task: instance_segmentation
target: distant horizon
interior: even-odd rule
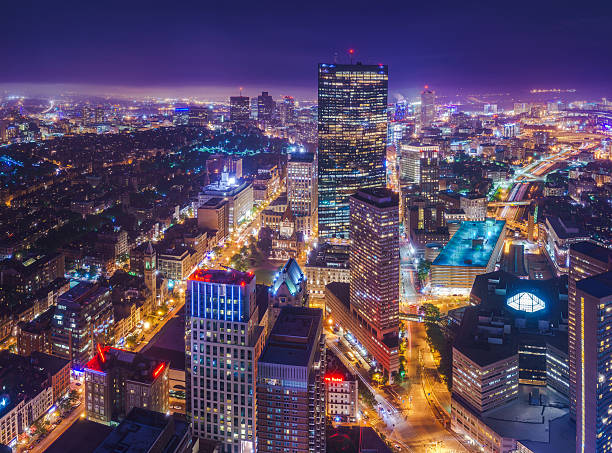
[[[263,91],[268,91],[273,98],[278,99],[284,96],[293,96],[296,100],[306,102],[317,102],[316,79],[312,88],[296,86],[272,86],[268,88],[261,86],[195,85],[171,86],[161,85],[139,86],[112,84],[64,83],[0,83],[0,97],[21,96],[33,99],[38,98],[51,99],[64,96],[114,98],[129,100],[150,98],[174,100],[178,102],[190,100],[196,100],[200,102],[228,102],[230,96],[238,96],[242,87],[242,95],[252,98],[258,96]],[[505,102],[535,102],[547,99],[562,99],[596,101],[607,97],[605,92],[596,95],[597,90],[591,87],[588,92],[572,86],[544,86],[540,85],[511,90],[501,87],[480,87],[480,91],[474,87],[429,86],[438,96],[449,101],[454,97],[480,96],[505,98]],[[394,89],[391,79],[388,103],[396,102],[405,99],[410,102],[418,100],[419,93],[424,87],[413,86]],[[558,93],[551,92],[534,95],[529,92],[533,89],[550,89],[553,88],[565,90],[575,89],[573,93],[564,92]],[[488,101],[474,99],[474,103]],[[537,101],[532,98],[538,97]]]

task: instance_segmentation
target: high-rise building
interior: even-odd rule
[[[94,356],[96,344],[108,344],[112,338],[112,332],[113,312],[109,288],[98,283],[81,282],[65,293],[59,296],[56,311],[52,320],[51,345],[53,354],[72,361],[74,367],[81,367]]]
[[[570,244],[569,259],[568,288],[568,343],[570,390],[570,414],[572,418],[576,417],[577,408],[576,403],[577,395],[580,391],[579,369],[581,365],[583,327],[581,320],[582,303],[577,296],[576,284],[580,280],[606,272],[611,268],[610,264],[611,250],[586,241]]]
[[[426,85],[424,90],[421,94],[420,119],[421,128],[425,127],[429,127],[435,119],[435,92],[429,89]]]
[[[286,181],[287,187],[287,200],[290,208],[297,219],[298,229],[310,236],[314,234],[316,225],[317,203],[317,166],[316,155],[313,153],[293,153],[288,156]]]
[[[347,240],[349,236],[349,196],[361,188],[374,187],[382,187],[386,186],[385,164],[387,124],[388,67],[384,65],[352,65],[320,64],[318,71],[318,213],[319,237],[326,240],[333,239]]]
[[[295,113],[295,99],[291,96],[285,96],[280,106],[280,122],[282,126],[287,126],[295,123],[296,118]]]
[[[575,377],[576,383],[576,453],[604,453],[612,450],[612,425],[609,420],[612,409],[612,379],[610,373],[612,366],[612,331],[609,327],[612,322],[612,271],[577,281],[575,298],[579,301],[580,308],[579,317],[580,329],[578,330],[579,350]]]
[[[276,106],[275,102],[268,92],[262,91],[262,94],[258,96],[257,101],[257,120],[265,126],[271,124],[273,120]]]
[[[231,96],[230,99],[230,121],[243,124],[248,122],[251,118],[250,117],[250,104],[249,97],[245,96]]]
[[[403,182],[418,184],[421,192],[428,202],[436,202],[438,199],[439,185],[439,148],[436,146],[426,145],[415,143],[401,143],[400,148],[400,180]]]
[[[188,118],[188,125],[190,126],[205,127],[209,121],[209,115],[211,112],[208,107],[204,106],[197,106],[193,105],[189,107]]]
[[[85,365],[85,404],[86,416],[90,420],[106,424],[120,421],[135,407],[166,413],[169,408],[169,394],[168,363],[148,358],[141,354],[105,346],[97,346],[97,354]]]
[[[399,243],[399,203],[397,194],[386,188],[361,189],[350,198],[351,227],[350,268],[350,296],[351,310],[357,313],[362,322],[363,335],[355,336],[371,337],[373,341],[382,345],[392,346],[397,344],[399,324],[399,272],[400,266]],[[390,358],[385,354],[376,353],[380,348],[371,348],[364,344],[389,375],[397,370],[395,362],[398,358],[390,362]]]
[[[186,338],[187,356],[186,363],[187,415],[190,419],[194,436],[220,442],[222,453],[251,453],[255,451],[256,428],[255,420],[256,410],[255,380],[257,376],[256,364],[265,341],[264,329],[259,325],[256,301],[256,280],[253,274],[229,270],[197,270],[188,279],[186,298]]]
[[[325,422],[325,391],[323,379],[325,371],[325,338],[322,332],[322,313],[320,309],[297,307],[282,308],[258,363],[257,373],[257,452],[262,453],[274,453],[282,451],[296,453],[317,453],[326,451]]]

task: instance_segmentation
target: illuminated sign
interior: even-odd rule
[[[345,381],[343,376],[334,375],[330,375],[332,376],[325,376],[325,381],[328,382],[337,383]]]
[[[517,310],[526,312],[531,313],[541,310],[545,308],[545,302],[536,296],[530,293],[526,292],[522,292],[514,295],[507,300],[507,305]]]
[[[161,363],[153,372],[153,377],[154,379],[158,377],[164,369],[165,367],[165,363]]]

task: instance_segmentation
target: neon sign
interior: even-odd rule
[[[327,382],[337,383],[345,381],[343,376],[333,375],[331,376],[325,376],[324,380]]]

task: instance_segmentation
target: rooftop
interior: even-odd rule
[[[375,188],[365,188],[360,190],[352,196],[352,198],[368,204],[374,205],[379,208],[395,207],[399,206],[399,198],[397,194],[391,190],[383,187],[379,187]]]
[[[134,407],[127,416],[104,440],[96,449],[94,453],[113,453],[117,452],[128,453],[146,453],[152,451],[173,451],[178,445],[187,433],[189,426],[185,420],[145,409]]]
[[[582,241],[570,245],[570,249],[582,254],[592,257],[602,262],[608,262],[612,256],[612,250],[601,246],[589,241]]]
[[[47,453],[62,453],[76,451],[80,453],[92,453],[113,429],[109,426],[81,418],[77,418],[76,422],[73,424],[44,451]]]
[[[121,369],[131,380],[139,382],[153,382],[164,370],[168,366],[168,362],[147,357],[144,354],[132,352],[107,346],[97,346],[97,353],[87,364],[85,369],[100,373],[105,373],[111,370],[117,369]]]
[[[259,360],[264,363],[272,363],[285,365],[307,367],[314,348],[318,341],[317,335],[321,333],[322,323],[322,313],[321,309],[298,307],[283,307],[271,333],[266,346]]]
[[[612,296],[612,270],[604,273],[578,281],[576,284],[577,289],[597,298],[602,298]]]
[[[299,290],[301,285],[305,280],[305,276],[300,267],[295,259],[290,258],[276,275],[270,290],[271,294],[276,294],[279,288],[284,284],[285,284],[292,295],[295,295]]]
[[[104,294],[110,289],[97,283],[83,282],[79,282],[78,284],[66,292],[59,296],[58,300],[64,303],[76,303],[80,305],[86,305],[96,300]]]
[[[188,277],[188,280],[212,283],[244,286],[250,283],[254,278],[254,274],[251,272],[243,272],[233,269],[227,268],[226,270],[208,269],[198,269]]]
[[[500,220],[488,219],[483,221],[463,221],[457,231],[435,260],[432,265],[447,266],[455,266],[486,267],[505,226],[505,220]]]

